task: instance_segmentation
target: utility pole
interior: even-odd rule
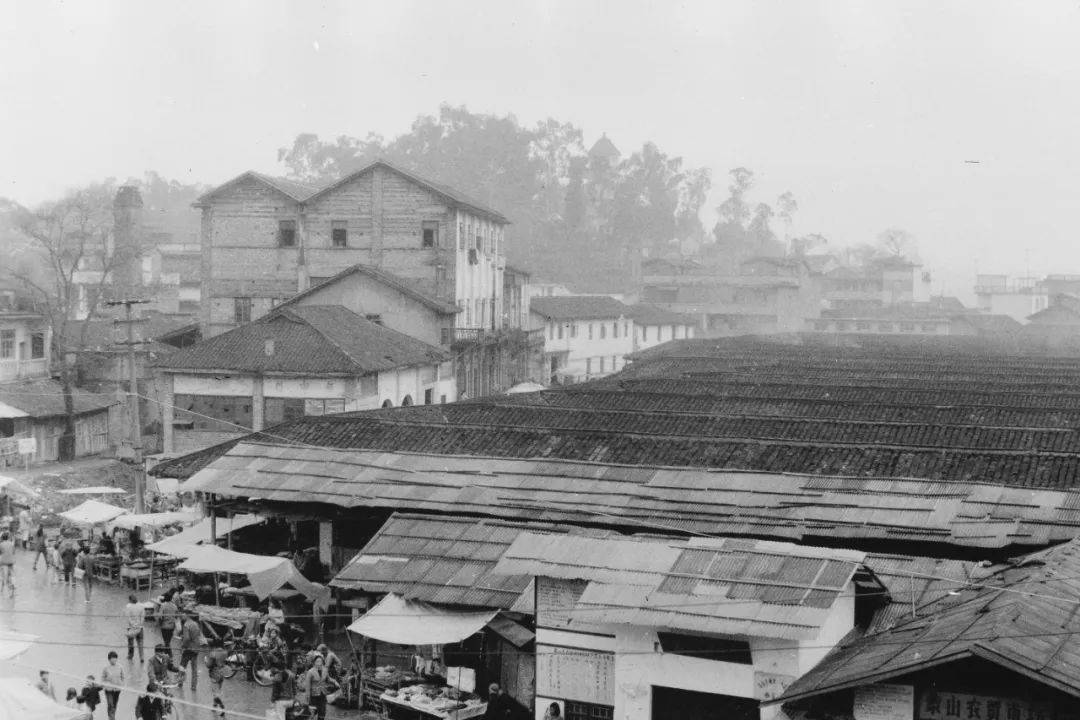
[[[129,409],[131,417],[131,438],[134,460],[137,467],[135,494],[135,513],[140,514],[145,513],[145,468],[143,463],[140,412],[137,381],[136,346],[143,343],[135,340],[134,329],[136,323],[146,322],[145,318],[133,318],[133,305],[147,303],[151,301],[136,299],[122,299],[124,300],[108,301],[104,304],[111,307],[125,305],[126,315],[125,319],[114,319],[114,324],[127,324],[126,341],[120,341],[118,344],[127,346],[129,377]]]

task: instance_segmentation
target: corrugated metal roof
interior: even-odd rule
[[[782,700],[806,697],[911,673],[945,657],[981,657],[995,663],[1015,663],[1058,689],[1080,696],[1080,585],[1080,541],[1074,540],[997,568],[954,593],[941,596],[904,618],[892,612],[892,627],[858,638],[832,652],[823,661],[789,687]],[[906,566],[929,562],[911,558],[892,562],[894,570],[902,575]],[[951,568],[958,575],[971,568]]]
[[[536,519],[638,528],[642,531],[711,534],[723,527],[724,533],[803,539],[808,537],[891,538],[947,543],[970,547],[1001,548],[1020,543],[1033,544],[1069,540],[1079,532],[1078,490],[992,489],[977,483],[864,478],[840,491],[837,480],[826,484],[818,476],[713,471],[704,469],[640,467],[618,468],[566,461],[484,458],[480,474],[476,457],[337,450],[241,443],[184,484],[183,488],[264,500],[324,502],[344,507],[370,506],[400,510],[470,513],[509,520]]]
[[[366,545],[330,582],[335,587],[372,592],[394,592],[407,598],[445,604],[466,605],[511,609],[518,605],[523,593],[528,589],[527,608],[532,606],[532,576],[524,573],[499,574],[494,572],[495,564],[519,534],[530,531],[540,537],[552,534],[570,532],[570,528],[540,523],[518,523],[487,519],[448,517],[395,513]]]
[[[524,532],[515,540],[495,567],[494,573],[530,575],[590,581],[572,611],[587,618],[603,616],[603,623],[623,623],[688,631],[794,639],[815,637],[836,598],[848,585],[865,555],[856,551],[801,547],[793,544],[737,539],[696,539],[556,536]]]

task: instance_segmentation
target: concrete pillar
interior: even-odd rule
[[[318,522],[318,551],[320,561],[328,566],[331,566],[332,556],[332,522],[326,521]]]
[[[264,378],[261,376],[256,376],[253,380],[252,403],[252,429],[255,431],[260,431],[264,429],[265,420],[264,413],[265,408],[264,399]]]
[[[163,452],[168,454],[174,452],[174,429],[173,425],[174,417],[174,375],[170,374],[164,375],[163,402],[161,406],[162,420],[163,446]]]

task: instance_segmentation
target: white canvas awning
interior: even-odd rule
[[[210,518],[204,518],[197,523],[183,530],[175,535],[170,536],[146,546],[152,551],[176,557],[186,558],[199,546],[212,543],[211,530],[211,522]],[[223,537],[236,530],[262,522],[262,518],[256,515],[247,514],[235,516],[231,518],[216,518],[216,532],[218,537]]]
[[[287,584],[300,592],[309,600],[325,610],[329,607],[329,588],[305,579],[289,559],[276,556],[265,556],[234,552],[212,545],[196,547],[178,568],[197,573],[229,573],[246,575],[257,598],[264,600],[275,590]]]
[[[9,631],[0,630],[0,660],[11,660],[27,650],[37,638],[37,636],[28,634]]]
[[[21,496],[27,498],[34,498],[39,495],[36,491],[12,477],[0,475],[0,492],[11,495]]]
[[[130,530],[143,527],[152,528],[158,528],[176,524],[192,525],[198,517],[196,510],[180,511],[140,514],[126,514],[118,516],[107,524],[107,529],[111,531],[115,528]]]
[[[77,525],[96,525],[106,523],[130,511],[107,503],[94,500],[86,500],[75,508],[59,513],[60,516]]]
[[[86,711],[65,706],[48,697],[36,688],[29,680],[22,678],[0,678],[0,718],[9,718],[23,720],[74,720],[91,717]]]
[[[452,643],[461,641],[480,631],[497,615],[498,611],[462,612],[445,609],[425,602],[409,600],[392,593],[387,595],[374,607],[350,625],[348,629],[355,633],[393,644],[406,645],[423,645]]]

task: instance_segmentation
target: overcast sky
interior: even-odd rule
[[[219,183],[248,168],[280,173],[275,151],[300,133],[394,136],[444,102],[486,112],[515,114],[525,124],[549,116],[581,125],[589,143],[605,131],[625,153],[649,139],[692,165],[712,168],[719,201],[729,168],[746,165],[760,178],[754,198],[769,202],[790,189],[800,202],[796,230],[823,233],[836,245],[869,241],[886,226],[904,227],[917,237],[922,258],[949,292],[968,296],[975,272],[1080,272],[1080,246],[1075,233],[1080,140],[1080,2],[807,1],[687,2],[513,2],[270,2],[71,2],[8,0],[0,8],[0,194],[30,205],[94,179],[140,175],[148,168],[185,182]]]

